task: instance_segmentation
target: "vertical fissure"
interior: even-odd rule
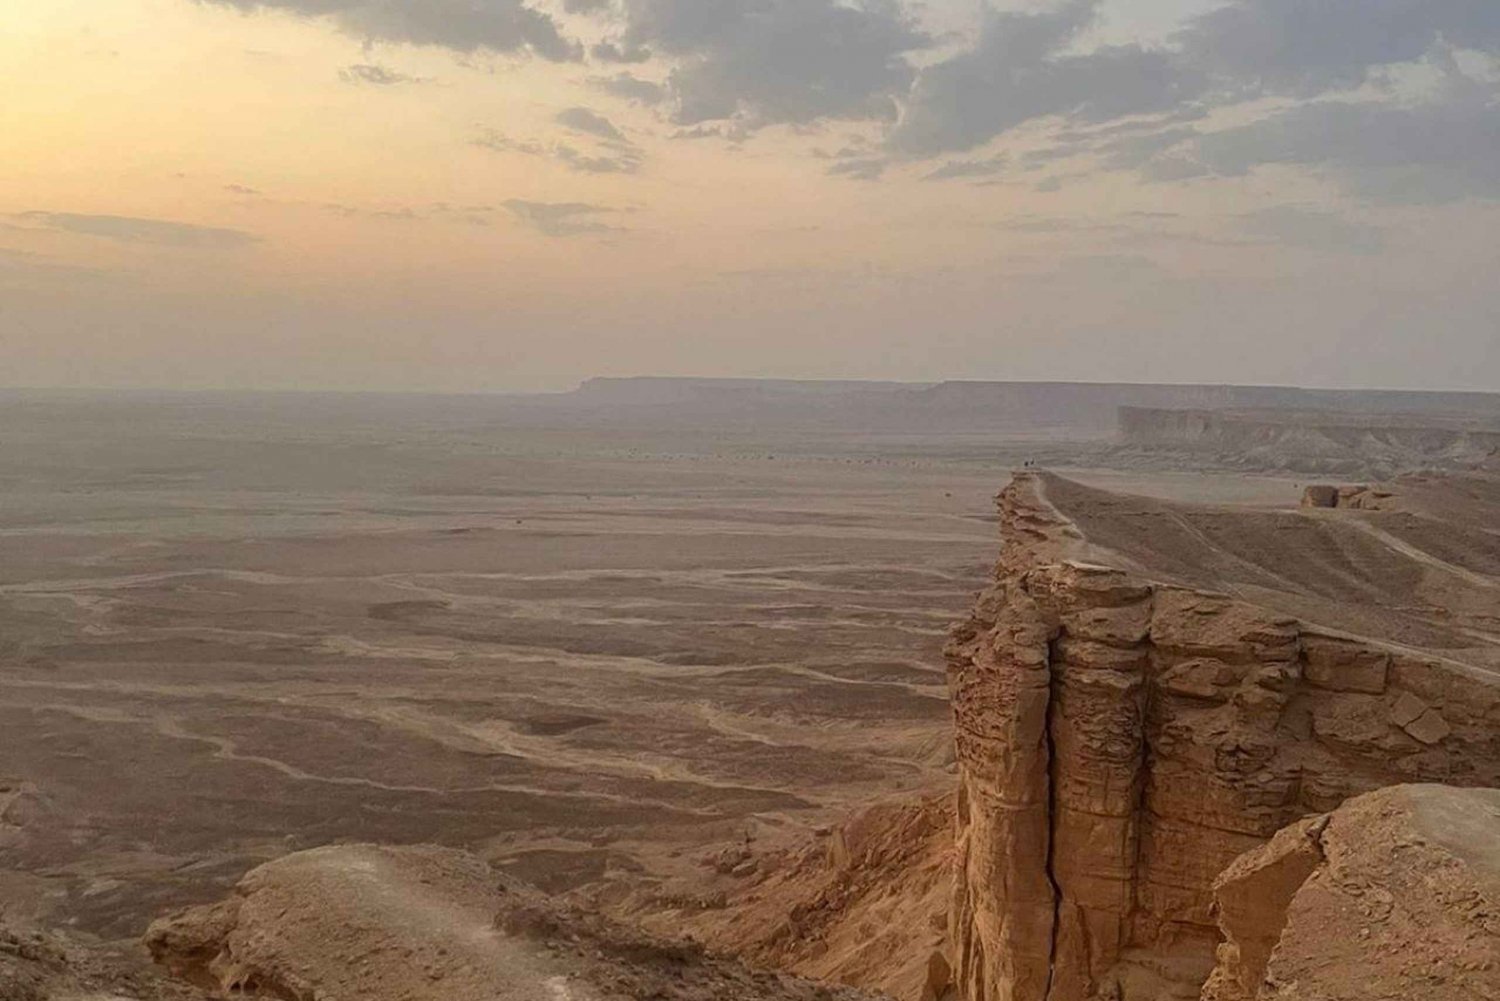
[[[1131,935],[1140,906],[1143,849],[1146,839],[1145,829],[1149,814],[1146,808],[1147,789],[1151,773],[1150,761],[1151,747],[1150,735],[1153,716],[1157,710],[1158,691],[1157,678],[1159,672],[1158,653],[1152,640],[1151,625],[1154,619],[1156,604],[1156,588],[1151,586],[1147,599],[1151,606],[1147,618],[1148,626],[1145,640],[1146,654],[1144,661],[1139,710],[1140,736],[1137,752],[1138,762],[1132,796],[1132,850],[1129,891],[1129,911],[1125,919],[1125,933]]]
[[[1044,1001],[1050,1001],[1056,973],[1062,920],[1063,895],[1055,870],[1056,847],[1058,842],[1059,790],[1059,759],[1055,743],[1055,716],[1058,710],[1059,698],[1056,666],[1058,662],[1057,645],[1061,637],[1060,633],[1050,639],[1047,645],[1046,669],[1048,673],[1048,703],[1043,737],[1047,762],[1048,839],[1045,857],[1045,873],[1052,892],[1053,911],[1050,935],[1048,966]]]

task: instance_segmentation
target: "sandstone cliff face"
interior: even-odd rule
[[[1305,815],[1330,811],[1350,796],[1400,782],[1500,785],[1500,687],[1480,673],[1423,654],[1333,633],[1225,596],[1082,561],[1090,550],[1071,523],[1046,502],[1044,479],[1022,475],[1001,496],[1003,551],[995,584],[981,596],[971,619],[956,630],[948,651],[960,777],[955,895],[950,928],[958,993],[974,1001],[1195,998],[1212,968],[1220,933],[1213,915],[1213,881],[1232,861]]]

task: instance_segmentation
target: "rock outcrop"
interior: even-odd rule
[[[163,1001],[210,1001],[212,996],[188,984],[176,982],[149,966],[142,957],[114,949],[97,942],[73,939],[59,933],[42,931],[5,919],[5,900],[0,899],[0,1001]]]
[[[1365,1001],[1380,997],[1409,1001],[1472,1001],[1500,997],[1500,791],[1420,785],[1388,788],[1354,799],[1333,813],[1303,820],[1234,862],[1215,882],[1215,895],[1224,942],[1218,949],[1218,964],[1203,991],[1202,1001]]]
[[[1318,516],[1291,511],[1231,539],[1217,522],[1194,523],[1182,509],[1148,501],[1127,510],[1115,498],[1100,515],[1089,492],[1054,477],[1021,475],[1001,496],[1003,550],[995,581],[948,647],[960,777],[956,880],[950,934],[959,995],[972,1001],[1149,1001],[1196,998],[1213,967],[1220,931],[1214,917],[1214,881],[1229,864],[1305,816],[1331,811],[1350,796],[1413,780],[1479,787],[1500,784],[1500,686],[1481,653],[1466,663],[1460,637],[1439,653],[1345,632],[1338,602],[1319,579],[1301,589],[1294,577],[1238,569],[1204,576],[1256,599],[1219,594],[1191,576],[1192,554],[1168,553],[1154,566],[1153,530],[1165,547],[1177,531],[1243,567],[1274,544],[1253,534],[1311,527]],[[1408,546],[1391,552],[1387,573],[1424,560]],[[1281,862],[1289,882],[1304,874],[1294,851]],[[1317,620],[1279,611],[1305,603]],[[1247,954],[1265,945],[1245,940]]]
[[[1393,495],[1390,491],[1364,485],[1337,486],[1324,484],[1315,484],[1305,488],[1302,497],[1301,506],[1306,508],[1370,510],[1382,510]]]
[[[702,860],[715,873],[687,885],[656,888],[613,909],[660,932],[688,933],[709,947],[760,965],[827,982],[846,984],[904,1001],[935,1001],[946,994],[952,980],[945,945],[951,878],[953,795],[876,804],[807,842],[761,850],[745,844]]]
[[[145,941],[153,957],[178,977],[224,997],[260,997],[297,1001],[630,1001],[860,1001],[867,996],[774,973],[752,971],[734,962],[710,957],[696,943],[666,941],[624,928],[593,913],[571,908],[498,873],[471,854],[444,848],[348,845],[293,854],[250,871],[227,900],[160,919],[149,928]]]

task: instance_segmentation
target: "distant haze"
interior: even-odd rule
[[[592,376],[646,374],[938,382],[958,379],[1500,390],[1500,3],[1487,0],[811,0],[52,0],[7,5],[0,59],[0,385],[481,391],[565,390]]]

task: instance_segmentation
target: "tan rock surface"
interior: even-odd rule
[[[151,968],[142,956],[118,951],[93,941],[75,940],[54,932],[44,932],[8,920],[0,912],[0,1001],[208,1001],[209,995],[187,984],[173,981]]]
[[[1500,997],[1500,791],[1422,785],[1388,788],[1357,798],[1329,815],[1301,822],[1232,864],[1215,885],[1220,924],[1227,940],[1219,948],[1219,962],[1203,993],[1203,1001],[1368,1001],[1385,997],[1414,1001],[1478,1001]]]
[[[1054,477],[1022,475],[1000,498],[1004,546],[994,587],[981,596],[972,619],[956,630],[948,651],[960,770],[956,888],[951,930],[954,976],[964,998],[1011,1001],[1194,998],[1212,968],[1219,932],[1212,915],[1214,880],[1229,863],[1301,817],[1331,810],[1350,796],[1414,779],[1469,785],[1500,785],[1500,690],[1478,608],[1496,609],[1493,591],[1473,598],[1472,632],[1445,632],[1396,602],[1439,593],[1464,599],[1485,567],[1432,567],[1433,556],[1406,540],[1378,552],[1360,550],[1371,530],[1314,512],[1286,512],[1260,519],[1094,492]],[[1375,608],[1354,564],[1335,572],[1329,553],[1341,548],[1388,575],[1370,585],[1391,608]],[[1400,643],[1423,629],[1436,651]],[[1301,535],[1301,557],[1280,549]],[[1374,637],[1355,630],[1379,617]]]
[[[177,976],[223,995],[314,1001],[615,1001],[651,997],[672,1001],[857,1001],[858,995],[713,959],[694,943],[672,943],[627,930],[595,915],[565,907],[500,874],[470,854],[443,848],[353,845],[324,848],[291,855],[251,871],[224,902],[190,909],[152,924],[145,941],[154,958]]]
[[[740,956],[753,963],[817,979],[881,992],[903,1001],[931,1001],[946,993],[953,975],[944,948],[951,883],[954,798],[950,796],[877,804],[811,842],[780,849],[742,845],[703,859],[704,867],[716,873],[708,882],[665,887],[615,906],[617,911],[660,932],[689,933],[712,949]]]

